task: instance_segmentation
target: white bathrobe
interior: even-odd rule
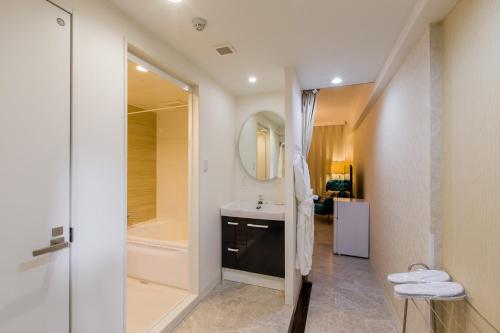
[[[293,165],[294,167],[295,193],[298,205],[297,212],[297,243],[296,268],[300,270],[302,276],[305,276],[309,274],[312,266],[312,259],[314,239],[314,204],[312,191],[310,185],[310,177],[307,162],[301,153],[297,153],[295,157]]]

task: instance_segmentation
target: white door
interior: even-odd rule
[[[70,40],[71,16],[45,0],[0,0],[0,240],[0,332],[17,333],[69,333],[69,251],[67,242],[69,235],[70,147]],[[62,227],[62,235],[56,227]]]

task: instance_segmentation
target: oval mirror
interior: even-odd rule
[[[239,152],[241,163],[248,174],[255,179],[264,181],[284,177],[285,127],[284,119],[279,115],[273,112],[263,111],[255,114],[246,120],[241,130],[239,140]]]

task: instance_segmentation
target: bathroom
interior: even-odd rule
[[[127,167],[127,332],[131,333],[148,331],[190,294],[189,215],[189,149],[188,144],[190,103],[191,95],[189,86],[174,79],[166,73],[135,56],[129,53],[128,68],[128,78]],[[147,310],[143,307],[147,303]]]

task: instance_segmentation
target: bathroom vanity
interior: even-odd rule
[[[222,266],[228,268],[272,276],[281,277],[285,277],[284,266],[284,221],[264,220],[241,218],[222,216]]]
[[[242,186],[246,186],[248,177],[252,178],[250,190],[245,193],[245,197],[255,196],[255,200],[245,201],[235,201],[221,207],[221,249],[222,275],[223,279],[266,287],[284,291],[285,271],[285,206],[276,202],[265,202],[259,188],[261,184],[265,188],[269,188],[269,182],[282,181],[285,176],[284,170],[285,138],[285,121],[281,115],[270,111],[259,111],[249,116],[241,128],[238,145],[241,167],[247,174],[242,176]],[[273,195],[274,200],[282,200],[279,195]]]
[[[254,203],[233,202],[221,208],[222,236],[221,244],[223,275],[225,279],[260,285],[277,289],[282,289],[280,280],[285,277],[285,240],[284,205],[262,204],[258,210]],[[280,278],[278,280],[272,278]]]

